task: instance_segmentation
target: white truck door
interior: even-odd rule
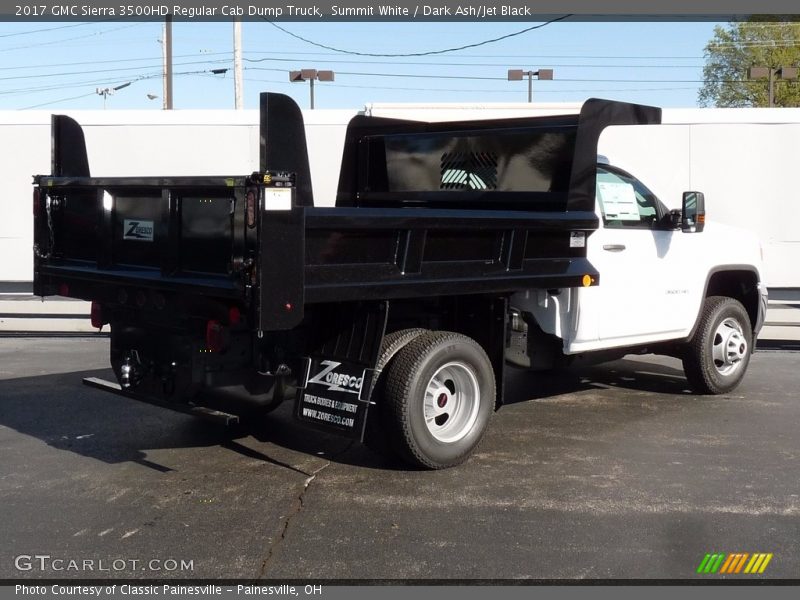
[[[600,286],[581,289],[578,294],[579,314],[578,334],[567,350],[571,353],[588,350],[640,344],[673,337],[686,315],[680,299],[681,289],[673,289],[681,273],[680,249],[673,246],[682,242],[679,231],[667,227],[668,209],[640,182],[622,170],[604,165],[598,165],[596,208],[601,218],[600,229],[589,236],[587,251],[589,260],[600,272]],[[591,330],[597,331],[592,341]],[[676,315],[676,311],[684,311],[684,315]]]

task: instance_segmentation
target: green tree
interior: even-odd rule
[[[748,81],[748,67],[763,66],[775,69],[783,67],[796,67],[800,62],[800,22],[786,20],[776,21],[774,17],[754,17],[747,20],[732,22],[725,27],[716,26],[714,35],[705,48],[705,65],[703,71],[704,83],[698,94],[698,103],[702,106],[733,107],[768,107],[768,83],[767,79]],[[781,79],[776,75],[774,86],[774,107],[800,107],[800,82]]]

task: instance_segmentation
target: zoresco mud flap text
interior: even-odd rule
[[[374,371],[360,365],[323,358],[309,358],[307,362],[305,380],[298,390],[296,401],[295,414],[298,419],[311,425],[350,437],[361,438],[366,420]]]

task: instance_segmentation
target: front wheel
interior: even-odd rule
[[[495,405],[495,380],[492,365],[481,346],[469,337],[451,332],[430,332],[419,336],[402,348],[388,365],[384,400],[391,436],[399,453],[409,462],[431,469],[440,469],[456,465],[466,460],[480,441],[487,427]]]
[[[733,298],[712,296],[705,299],[698,327],[692,339],[688,344],[683,359],[683,364],[686,377],[694,391],[703,394],[722,394],[732,391],[741,381],[746,371],[752,350],[752,328],[747,312],[741,303]]]

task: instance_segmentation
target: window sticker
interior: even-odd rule
[[[292,207],[292,193],[290,188],[266,188],[264,191],[264,210],[289,211]]]
[[[581,232],[572,231],[574,232],[570,232],[570,248],[581,248],[585,247],[585,243],[586,239],[585,236],[585,232],[579,231]]]
[[[597,190],[606,219],[611,220],[634,221],[640,221],[640,216],[633,186],[631,184],[622,182],[609,182],[597,181]]]

